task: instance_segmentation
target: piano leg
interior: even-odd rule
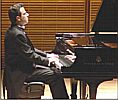
[[[105,78],[101,79],[103,78],[99,79],[94,80],[94,79],[90,81],[87,82],[89,86],[90,99],[96,99],[97,89],[98,85],[103,82],[106,81],[112,80],[114,78],[107,78],[103,79]]]
[[[86,96],[86,88],[87,84],[83,81],[80,81],[80,99],[87,99]]]
[[[94,82],[89,84],[89,89],[90,97],[88,98],[92,99],[96,99],[97,89],[97,88],[99,84],[99,82],[97,83],[98,82]]]
[[[72,100],[73,99],[77,99],[77,94],[76,96],[77,90],[77,84],[78,80],[76,80],[73,78],[71,78],[71,96],[70,94]]]

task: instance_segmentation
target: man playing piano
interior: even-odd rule
[[[48,54],[40,50],[34,48],[34,47],[24,30],[25,30],[25,26],[28,22],[28,18],[29,14],[26,11],[23,5],[24,4],[18,3],[20,4],[16,4],[10,7],[8,14],[9,14],[9,18],[11,22],[11,25],[7,31],[5,35],[5,66],[6,64],[5,71],[5,80],[8,93],[8,99],[19,98],[19,94],[24,81],[33,81],[33,80],[37,81],[41,81],[47,84],[49,84],[52,94],[53,98],[56,99],[67,99],[69,98],[67,93],[65,84],[62,76],[59,69],[55,67],[52,66],[55,65],[58,61],[58,56],[53,54]]]

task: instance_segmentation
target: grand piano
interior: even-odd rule
[[[62,73],[64,77],[74,78],[74,80],[80,80],[81,81],[89,85],[90,100],[91,99],[96,99],[97,88],[99,85],[101,83],[105,81],[111,80],[114,78],[118,78],[118,14],[116,10],[117,10],[118,6],[118,0],[104,0],[98,14],[92,29],[92,32],[95,32],[95,34],[85,33],[57,33],[56,36],[57,43],[55,48],[53,51],[54,53],[59,54],[60,62],[63,66],[62,69]],[[75,81],[72,84],[72,89],[71,98],[76,99],[77,97],[76,93],[77,91],[77,82]],[[76,41],[73,41],[77,39],[74,38],[78,38],[77,40],[82,39],[82,38],[87,39],[89,38],[89,44],[85,45],[82,45]],[[99,32],[109,32],[107,33],[105,34],[99,34]],[[116,32],[116,34],[109,34],[109,33],[110,32],[112,33]],[[86,90],[82,95],[84,94],[84,96],[85,96]],[[82,98],[83,99],[85,99],[85,97]]]

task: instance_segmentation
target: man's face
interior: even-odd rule
[[[28,17],[29,15],[26,11],[24,7],[22,7],[20,8],[21,16],[20,15],[19,19],[18,23],[21,25],[26,25],[28,22]]]

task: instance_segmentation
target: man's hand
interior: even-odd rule
[[[59,62],[59,56],[54,54],[47,54],[47,56],[49,59],[49,64],[51,67],[55,67],[54,66],[58,69],[61,70],[61,66],[63,65]]]
[[[68,59],[73,62],[74,62],[76,58],[76,56],[72,55],[67,55],[64,57]]]
[[[49,65],[50,67],[52,62],[53,63],[59,62],[59,56],[55,54],[47,54],[47,56],[49,60]]]
[[[55,67],[51,67],[50,69],[52,70],[56,73],[61,73],[61,70]]]
[[[51,54],[47,54],[47,57],[50,58],[59,58],[59,56],[53,53]]]

